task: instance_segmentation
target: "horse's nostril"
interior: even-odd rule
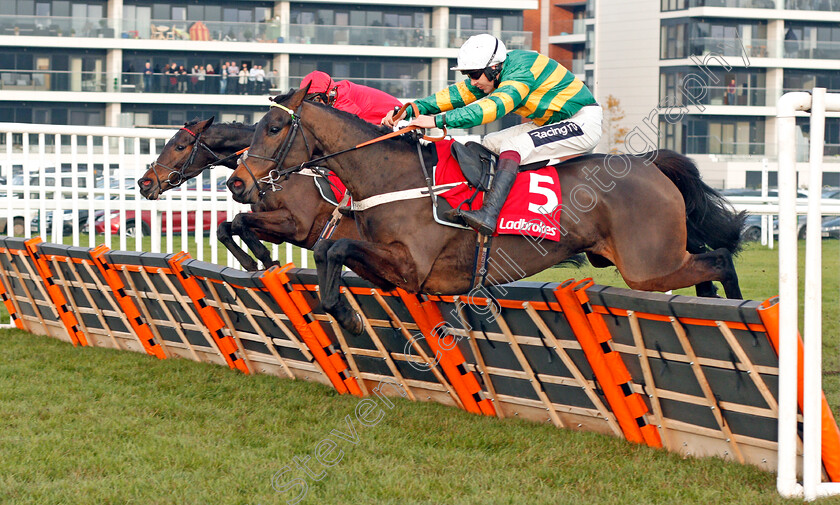
[[[243,185],[243,183],[241,180],[237,180],[233,182],[233,186],[238,189],[239,187],[240,189]]]
[[[142,186],[147,187],[149,187],[151,184],[151,180],[142,180],[141,182]]]

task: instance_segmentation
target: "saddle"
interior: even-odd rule
[[[491,186],[499,156],[477,142],[470,141],[464,144],[457,142],[452,143],[450,150],[453,157],[458,162],[467,181],[471,186],[483,192],[488,191]],[[520,171],[536,170],[547,165],[548,161],[540,161],[520,166]]]
[[[464,176],[469,184],[473,187],[485,193],[490,187],[499,156],[483,146],[479,143],[470,141],[464,144],[457,142],[453,142],[450,149],[452,157],[457,161],[460,166]]]

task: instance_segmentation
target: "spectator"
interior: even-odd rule
[[[238,93],[242,94],[246,94],[247,90],[249,74],[247,63],[243,63],[238,75]]]
[[[215,78],[215,70],[212,64],[207,64],[205,68],[206,76],[205,89],[204,93],[215,93],[218,88],[214,80]]]
[[[198,74],[199,72],[198,65],[194,65],[190,71],[189,90],[192,93],[198,93]]]
[[[153,92],[153,72],[151,64],[149,61],[147,61],[144,68],[143,75],[143,80],[144,84],[143,88],[144,92]]]
[[[280,87],[280,78],[279,73],[277,69],[273,69],[271,72],[271,79],[270,77],[271,82],[270,86],[273,90],[268,90],[270,94],[274,92],[273,89],[274,90],[278,90]]]
[[[205,93],[206,69],[204,65],[200,65],[198,71],[198,86],[197,93]]]
[[[736,83],[734,77],[727,86],[726,93],[726,105],[735,105],[735,101]]]
[[[256,85],[257,65],[253,65],[249,71],[248,86],[248,90],[247,94],[257,94]]]
[[[188,73],[183,65],[179,66],[177,71],[178,75],[177,81],[177,91],[181,93],[186,93],[188,86]]]
[[[225,62],[222,66],[220,72],[219,86],[219,90],[218,90],[220,94],[225,94],[227,89],[228,79],[227,81],[229,62]]]
[[[166,64],[164,72],[164,76],[166,80],[166,92],[171,93],[175,92],[177,87],[177,77],[176,73],[177,69],[174,64]]]
[[[262,65],[256,65],[256,87],[255,94],[265,94],[266,92],[265,85],[265,81],[266,75]]]
[[[239,92],[238,85],[238,80],[239,70],[240,70],[235,61],[232,61],[228,68],[227,89],[227,94],[235,94]]]

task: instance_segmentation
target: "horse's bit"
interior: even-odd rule
[[[195,137],[195,141],[193,144],[193,148],[187,161],[178,169],[162,164],[156,160],[152,162],[149,168],[154,169],[157,165],[169,171],[169,174],[165,180],[169,183],[171,187],[177,187],[184,183],[187,179],[183,171],[193,163],[199,148],[204,148],[215,158],[214,162],[203,167],[202,170],[207,167],[222,160],[214,151],[201,140],[202,133],[197,134],[185,127],[180,129],[186,131]],[[160,187],[162,184],[156,170],[152,170]]]
[[[270,107],[277,107],[287,112],[291,117],[290,133],[285,137],[272,156],[268,157],[247,152],[240,158],[240,162],[245,168],[253,180],[259,192],[259,197],[263,197],[266,193],[266,185],[270,185],[272,191],[278,191],[283,189],[280,183],[281,180],[287,178],[292,171],[282,170],[280,168],[291,150],[292,145],[298,132],[300,132],[303,139],[307,152],[311,152],[309,144],[304,131],[301,125],[301,120],[300,115],[295,113],[295,111],[281,104],[276,103],[272,103]],[[266,160],[273,162],[274,166],[264,178],[257,179],[248,165],[246,160],[251,157]]]

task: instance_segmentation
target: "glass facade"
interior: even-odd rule
[[[752,155],[765,155],[765,118],[745,116],[685,116],[678,122],[670,122],[664,114],[660,119],[660,147],[674,150],[688,154]]]
[[[350,80],[355,83],[379,89],[399,98],[417,98],[424,97],[435,91],[430,88],[431,71],[430,60],[377,57],[353,57],[295,55],[290,57],[290,86],[298,86],[304,76],[315,70],[325,71],[335,80]]]
[[[815,87],[825,87],[829,93],[840,93],[840,70],[806,70],[786,69],[784,73],[784,78],[783,82],[784,92],[795,91],[808,91]]]
[[[768,57],[767,21],[747,21],[695,18],[697,19],[670,19],[661,21],[660,59],[679,59],[709,53],[715,53],[724,56],[741,56],[745,53],[752,57]]]
[[[669,106],[706,105],[767,106],[766,77],[766,70],[759,69],[732,68],[728,71],[721,67],[669,67],[662,69],[660,76],[660,104]]]
[[[791,58],[822,59],[840,60],[840,23],[787,22],[784,43],[784,57]]]
[[[7,90],[72,91],[106,91],[107,79],[105,72],[105,50],[83,49],[31,48],[26,47],[10,48],[6,47],[0,54],[0,88]]]

